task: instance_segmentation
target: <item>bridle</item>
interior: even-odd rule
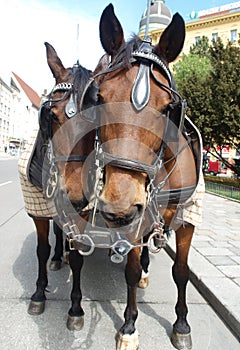
[[[133,52],[130,61],[131,64],[139,63],[139,72],[133,87],[131,96],[134,107],[137,111],[144,109],[148,102],[150,97],[150,74],[161,89],[165,90],[172,96],[172,101],[168,106],[166,114],[166,123],[162,143],[153,163],[149,164],[109,153],[103,150],[100,134],[100,126],[97,121],[91,114],[91,119],[88,120],[88,113],[85,118],[89,121],[96,123],[95,164],[99,175],[96,181],[94,194],[95,200],[91,221],[94,222],[97,209],[98,198],[103,188],[104,169],[107,164],[115,167],[147,174],[148,179],[147,194],[147,204],[146,209],[153,224],[149,231],[152,232],[149,237],[147,242],[131,243],[118,232],[110,232],[114,237],[112,244],[96,244],[92,238],[90,228],[86,229],[84,234],[81,234],[76,226],[72,225],[70,236],[71,236],[70,243],[73,249],[77,249],[83,255],[90,255],[93,251],[95,247],[100,248],[110,248],[115,253],[113,257],[120,260],[124,256],[134,247],[142,247],[146,246],[151,252],[156,253],[165,245],[166,240],[163,227],[164,225],[163,218],[159,216],[159,203],[161,200],[162,189],[170,176],[176,167],[178,155],[189,145],[190,141],[189,137],[183,147],[180,147],[179,136],[175,133],[173,134],[170,121],[174,122],[179,133],[182,133],[184,122],[186,107],[186,102],[176,90],[174,84],[171,73],[163,61],[156,55],[152,52],[151,41],[145,40],[137,51]],[[163,181],[155,186],[154,181],[159,170],[165,165],[164,158],[168,141],[176,142],[177,151],[173,158],[175,161],[173,167],[165,177]],[[80,109],[82,110],[83,102],[89,88],[99,77],[124,68],[125,62],[116,63],[112,62],[107,69],[95,75],[87,84],[80,103]],[[195,188],[195,185],[172,193],[169,191],[164,191],[165,200],[169,198],[176,202],[180,199],[184,201]],[[169,85],[166,85],[157,79],[153,69],[155,65],[166,77]],[[140,96],[139,91],[143,84],[145,87],[145,94]],[[86,253],[81,249],[84,244],[90,247]],[[139,232],[143,217],[139,221],[137,232]],[[181,195],[183,191],[186,195]]]
[[[139,69],[138,74],[133,86],[131,97],[133,105],[136,111],[141,111],[148,103],[150,96],[150,75],[158,86],[168,92],[172,99],[166,110],[166,123],[161,145],[152,164],[149,164],[131,159],[108,153],[103,149],[100,134],[100,126],[98,123],[97,116],[91,113],[81,113],[81,117],[86,120],[95,124],[96,128],[95,157],[96,179],[94,191],[94,204],[91,213],[91,222],[85,229],[84,233],[80,232],[79,227],[75,224],[75,220],[70,220],[71,215],[66,215],[67,219],[63,229],[69,239],[70,249],[78,250],[81,255],[91,255],[95,248],[108,248],[113,250],[114,254],[112,260],[119,263],[123,258],[132,249],[136,247],[147,247],[151,252],[156,253],[165,245],[166,239],[164,235],[164,222],[158,211],[159,205],[162,201],[167,203],[169,199],[180,203],[185,201],[191,194],[195,190],[194,186],[172,191],[163,191],[162,189],[176,167],[178,155],[190,144],[190,139],[185,133],[186,143],[180,147],[180,139],[177,134],[183,132],[184,122],[186,107],[186,102],[176,90],[172,76],[166,64],[154,53],[149,38],[146,36],[138,50],[133,51],[129,64],[139,64]],[[143,242],[131,243],[118,231],[107,230],[111,237],[113,243],[96,243],[93,238],[94,230],[94,224],[98,201],[98,197],[103,189],[104,183],[104,169],[107,164],[120,168],[147,174],[148,181],[147,190],[147,204],[146,209],[153,224],[149,229],[150,234],[147,242]],[[105,70],[98,73],[89,80],[81,97],[80,104],[80,111],[84,111],[84,100],[88,95],[91,88],[96,87],[96,82],[99,77],[125,68],[125,62],[121,61],[117,63],[113,61]],[[158,171],[167,163],[164,160],[165,152],[169,141],[175,142],[177,151],[171,160],[175,160],[173,166],[160,184],[154,184]],[[167,78],[168,86],[159,80],[154,72],[154,66]],[[176,126],[174,133],[169,122],[173,122]],[[139,222],[137,231],[139,232],[143,217]],[[89,248],[84,251],[84,246]],[[144,88],[144,94],[141,93]]]
[[[84,155],[75,155],[75,154],[56,156],[55,154],[53,140],[52,141],[53,135],[52,131],[53,121],[58,121],[57,116],[53,113],[52,108],[55,103],[61,102],[69,98],[69,100],[66,105],[65,110],[66,117],[69,119],[77,116],[78,110],[76,103],[76,99],[74,95],[73,83],[67,82],[62,82],[55,85],[52,90],[48,96],[47,100],[43,102],[39,114],[39,119],[40,129],[44,126],[42,126],[45,122],[45,129],[41,131],[46,132],[47,144],[47,149],[46,154],[49,165],[49,173],[45,189],[45,195],[48,200],[53,197],[58,186],[58,179],[59,173],[57,163],[62,162],[84,162],[88,156]],[[75,72],[80,68],[78,63],[73,66],[72,70],[74,77]],[[61,97],[57,98],[53,98],[53,94],[60,92],[64,93]]]
[[[149,101],[150,95],[150,75],[160,88],[166,90],[173,99],[166,108],[166,123],[161,145],[152,164],[149,164],[106,152],[103,148],[101,143],[100,132],[98,132],[98,144],[96,152],[96,158],[102,169],[108,164],[112,166],[147,174],[150,192],[148,196],[152,201],[156,194],[163,187],[173,171],[177,163],[178,156],[190,142],[189,139],[183,147],[180,147],[179,137],[177,133],[181,134],[183,130],[184,121],[186,109],[186,102],[176,90],[171,73],[166,65],[152,50],[151,41],[145,39],[142,43],[139,49],[133,52],[130,62],[132,64],[139,63],[139,69],[138,74],[133,86],[131,97],[134,108],[138,111],[143,110]],[[175,161],[174,166],[162,182],[158,186],[153,188],[154,181],[158,172],[164,165],[165,150],[169,141],[176,143],[177,150],[174,157]],[[94,78],[116,71],[124,67],[124,62],[120,62],[116,66],[113,62],[106,70],[97,74]],[[157,77],[153,69],[154,65],[162,72],[168,81],[169,85],[162,83]],[[175,126],[175,134],[172,129],[173,123]],[[142,93],[143,87],[146,93]],[[138,92],[141,89],[141,94]]]

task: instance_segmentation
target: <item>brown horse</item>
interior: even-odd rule
[[[82,170],[84,162],[94,147],[95,129],[79,117],[79,102],[85,87],[91,76],[91,72],[77,63],[73,68],[65,68],[53,47],[49,44],[45,43],[47,54],[47,62],[57,83],[46,101],[42,105],[40,113],[40,133],[42,138],[48,146],[43,164],[43,173],[42,177],[43,187],[50,210],[56,210],[55,219],[59,226],[64,225],[66,234],[68,234],[77,219],[84,218],[78,225],[80,229],[88,218],[88,211],[81,211],[88,203],[83,190],[83,177]],[[28,311],[32,315],[39,315],[44,311],[46,298],[45,291],[48,283],[47,272],[47,263],[50,253],[50,247],[48,238],[49,232],[49,219],[45,220],[41,217],[33,216],[37,232],[37,253],[39,266],[36,292],[32,296]],[[69,263],[73,273],[72,302],[67,325],[69,329],[80,329],[83,324],[83,311],[79,304],[80,273],[84,258],[75,250],[71,250],[69,254]],[[89,103],[93,104],[94,97],[89,97]]]
[[[151,232],[155,246],[160,247],[163,239],[163,230],[170,226],[176,231],[176,255],[172,271],[178,292],[176,311],[177,319],[173,326],[172,343],[177,349],[191,349],[190,327],[187,321],[186,286],[189,278],[188,257],[194,226],[182,220],[177,222],[176,218],[177,208],[191,196],[197,186],[198,174],[189,138],[184,128],[185,102],[177,92],[168,64],[176,59],[183,47],[185,36],[185,24],[179,13],[174,15],[172,21],[164,31],[157,45],[153,47],[149,40],[142,41],[137,36],[125,43],[122,26],[114,13],[111,3],[103,12],[100,22],[100,37],[103,48],[111,58],[111,62],[102,73],[96,75],[95,80],[99,86],[99,125],[100,151],[97,156],[103,171],[103,189],[98,198],[100,211],[108,227],[116,231],[125,232],[126,240],[133,245],[129,252],[125,272],[128,291],[127,304],[124,315],[125,321],[119,332],[117,349],[138,349],[138,339],[135,323],[138,314],[136,299],[136,293],[142,270],[140,253],[141,237]]]

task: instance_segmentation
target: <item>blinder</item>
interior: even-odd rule
[[[66,104],[65,111],[66,115],[69,119],[73,117],[77,114],[78,110],[76,100],[76,98],[73,92],[73,84],[70,83],[69,86],[68,91],[71,91],[71,94],[68,103]],[[73,76],[74,76],[76,72],[79,68],[79,63],[77,60],[77,63],[73,66],[72,70],[73,72]]]
[[[96,123],[97,119],[96,110],[96,108],[90,108],[93,107],[97,104],[98,100],[98,96],[99,88],[96,84],[94,78],[91,78],[86,85],[84,90],[80,101],[80,105],[81,117],[85,120],[92,123]]]
[[[69,119],[73,117],[77,114],[77,108],[75,100],[73,93],[71,93],[68,103],[66,104],[65,111],[66,115]]]
[[[167,123],[167,128],[166,126],[164,141],[167,142],[177,142],[179,137],[179,134],[181,134],[183,130],[184,122],[186,112],[187,104],[186,100],[180,100],[182,101],[178,101],[171,103],[168,105],[167,116],[170,122]]]
[[[42,104],[39,113],[39,126],[41,131],[43,135],[45,135],[47,139],[52,138],[52,133],[51,120],[54,114],[50,109],[48,101],[46,101],[46,102]]]

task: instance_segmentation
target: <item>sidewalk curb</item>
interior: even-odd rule
[[[240,343],[240,317],[237,308],[240,310],[239,303],[239,298],[236,299],[238,293],[239,297],[239,287],[219,271],[200,254],[191,245],[190,250],[190,254],[192,253],[194,259],[189,258],[190,280],[197,289],[227,326]],[[175,256],[175,239],[171,237],[165,249],[169,256],[174,260]],[[216,280],[222,287],[223,281],[224,283],[223,290],[227,289],[226,293],[227,295],[231,291],[233,295],[231,299],[235,302],[231,305],[229,305],[229,299],[221,294],[221,288],[215,284]],[[204,275],[201,270],[202,266],[203,270],[209,269],[209,276]],[[198,260],[199,264],[195,264]],[[203,262],[205,266],[203,266]]]

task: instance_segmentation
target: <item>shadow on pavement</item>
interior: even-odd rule
[[[67,314],[70,307],[70,297],[72,281],[70,269],[68,265],[63,265],[62,269],[55,272],[49,270],[48,277],[49,282],[45,312],[39,316],[29,316],[38,328],[38,335],[41,341],[41,345],[43,349],[60,349],[71,348],[75,343],[78,349],[90,349],[95,340],[96,325],[100,324],[99,329],[106,327],[104,319],[106,318],[110,324],[111,337],[114,338],[113,327],[117,333],[123,323],[123,313],[125,308],[127,297],[127,291],[124,273],[125,262],[119,264],[115,264],[110,261],[107,250],[96,249],[94,253],[90,256],[85,258],[81,279],[83,298],[83,307],[85,311],[85,324],[84,329],[80,332],[69,332],[66,327]],[[26,300],[26,314],[30,298],[35,290],[35,286],[37,275],[36,235],[33,231],[23,242],[21,251],[13,266],[13,273],[15,277],[21,284],[23,291],[19,301]],[[152,306],[145,303],[144,299],[145,291],[142,290],[138,292],[138,306],[140,311],[144,314],[156,320],[165,330],[169,337],[172,325],[166,319],[158,315]],[[51,233],[51,241],[53,240],[53,234]],[[55,242],[51,242],[52,247]],[[50,344],[54,344],[53,348]]]

